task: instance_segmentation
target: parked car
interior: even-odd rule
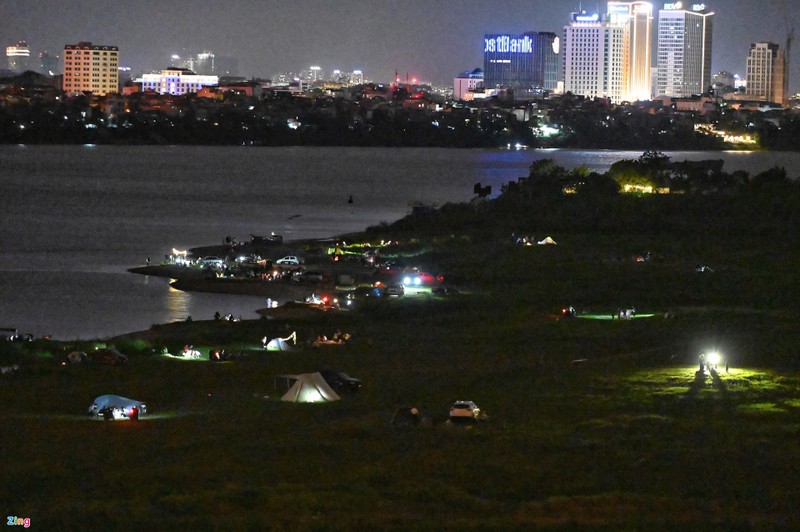
[[[402,277],[403,285],[407,287],[412,286],[429,286],[442,280],[427,272],[419,271],[405,272]]]
[[[276,261],[275,260],[276,264],[283,265],[294,265],[296,266],[301,264],[302,260],[296,256],[290,255],[281,258]]]
[[[404,288],[402,284],[398,283],[389,283],[384,290],[384,294],[387,296],[392,296],[399,297],[404,295]]]
[[[262,256],[255,254],[247,254],[241,255],[236,257],[235,262],[238,264],[256,264],[262,261]]]
[[[451,421],[458,422],[477,421],[480,416],[480,408],[472,401],[456,401],[451,407],[449,416]]]
[[[209,268],[220,269],[224,267],[224,261],[222,258],[214,256],[209,256],[201,258],[197,261],[197,265],[203,268]]]
[[[128,360],[128,357],[113,348],[105,348],[103,349],[99,349],[86,353],[86,358],[92,363],[96,364],[119,365],[126,364]]]
[[[328,384],[337,392],[342,392],[353,393],[359,391],[362,386],[362,380],[352,377],[343,371],[335,370],[321,370],[320,373]]]
[[[354,302],[358,300],[381,298],[384,294],[383,289],[379,287],[367,286],[361,286],[354,289],[341,293],[340,301],[342,301],[342,305],[346,308],[355,308]]]
[[[438,296],[442,296],[443,297],[456,295],[460,294],[458,290],[450,287],[444,286],[439,286],[439,287],[432,289],[432,293]]]
[[[256,244],[260,244],[279,245],[283,243],[283,237],[280,235],[276,235],[273,233],[267,236],[251,234],[251,243]]]
[[[351,292],[354,298],[376,298],[384,296],[384,291],[380,287],[368,286],[359,286]]]
[[[316,283],[323,282],[326,276],[324,272],[320,271],[303,271],[295,273],[292,277],[292,281],[300,283],[303,282],[312,282]]]

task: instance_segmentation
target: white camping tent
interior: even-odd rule
[[[549,236],[538,242],[539,245],[556,245],[557,243]]]
[[[265,344],[265,349],[269,351],[290,351],[297,350],[296,341],[296,332],[294,332],[286,338],[274,338]],[[288,342],[291,340],[291,344]],[[266,340],[266,337],[263,339]]]
[[[341,398],[328,384],[320,372],[295,375],[280,375],[278,378],[290,384],[288,391],[281,398],[282,401],[306,403],[335,401]]]

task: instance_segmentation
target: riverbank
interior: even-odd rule
[[[375,269],[359,260],[333,260],[334,256],[328,253],[335,240],[329,239],[315,240],[310,239],[277,245],[271,244],[245,243],[233,245],[216,245],[195,247],[188,250],[188,258],[196,260],[203,257],[227,257],[234,261],[238,257],[268,257],[269,264],[286,255],[301,257],[302,265],[274,265],[270,271],[254,272],[246,269],[234,274],[220,275],[217,270],[200,268],[195,265],[171,264],[151,265],[127,269],[131,273],[172,279],[170,286],[176,290],[223,294],[257,296],[269,298],[277,304],[306,299],[312,292],[333,292],[341,280],[347,280],[346,287],[353,288],[356,283],[370,283],[375,273]],[[325,280],[311,282],[292,279],[292,273],[299,273],[304,271],[324,274]],[[281,277],[275,278],[274,272],[279,272]]]
[[[449,273],[480,289],[467,293],[369,299],[355,311],[312,310],[316,315],[233,320],[198,319],[156,324],[146,330],[96,342],[0,342],[4,364],[20,367],[0,388],[2,432],[9,506],[47,529],[173,528],[338,529],[492,528],[497,529],[795,529],[800,521],[798,476],[800,421],[800,319],[796,311],[800,266],[800,237],[796,230],[800,190],[794,183],[775,180],[723,193],[639,196],[565,195],[517,190],[503,200],[456,205],[367,231],[364,238],[400,241],[396,254],[409,262]],[[300,404],[284,401],[280,385],[288,376],[338,369],[362,381],[363,387],[334,401]],[[100,394],[116,394],[147,402],[148,412],[137,421],[89,419],[84,412]],[[61,365],[66,354],[93,351],[111,344],[128,357],[127,365]],[[449,419],[452,405],[471,400],[481,409],[480,421],[456,423]],[[266,351],[263,339],[299,338],[291,351]],[[314,348],[317,336],[348,333],[349,341]],[[549,234],[558,244],[527,246],[511,234],[538,242]],[[650,317],[618,320],[621,307]],[[190,362],[177,356],[185,347],[201,354]],[[231,359],[211,363],[210,354],[224,351]],[[618,319],[578,319],[613,315]]]

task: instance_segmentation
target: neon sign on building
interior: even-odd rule
[[[497,35],[484,38],[484,52],[512,53],[533,54],[533,40],[528,36]]]

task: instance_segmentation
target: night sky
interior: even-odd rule
[[[25,39],[35,53],[45,49],[61,56],[64,44],[82,41],[119,46],[122,65],[131,67],[133,75],[167,67],[170,55],[207,50],[239,58],[239,75],[267,78],[278,72],[298,71],[312,65],[320,65],[324,71],[361,69],[369,80],[390,81],[396,69],[400,75],[448,85],[459,72],[482,66],[482,46],[484,33],[520,33],[524,31],[553,31],[560,35],[570,13],[580,4],[580,0],[370,0],[280,0],[185,0],[180,2],[161,0],[0,0],[0,44],[6,46]],[[727,70],[745,76],[745,58],[751,42],[768,40],[784,44],[788,28],[795,27],[800,40],[800,7],[795,0],[715,0],[705,4],[715,12],[713,71]],[[800,91],[800,43],[795,44],[790,87],[792,93]],[[582,1],[586,11],[604,10],[606,2]]]

